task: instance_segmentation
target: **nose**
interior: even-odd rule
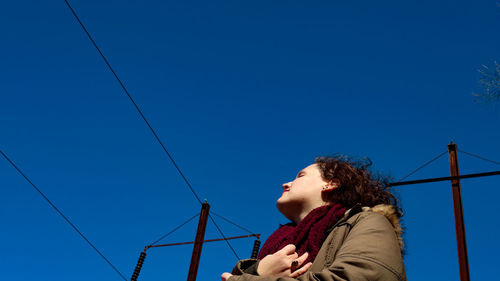
[[[283,190],[287,190],[290,189],[291,185],[291,182],[286,182],[288,183],[284,183],[282,186]]]

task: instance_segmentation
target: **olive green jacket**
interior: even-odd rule
[[[357,205],[346,212],[345,216],[329,229],[330,232],[319,251],[310,269],[305,273],[295,279],[287,277],[259,276],[256,270],[259,261],[254,259],[243,260],[237,263],[228,281],[292,281],[296,280],[305,281],[329,281],[344,280],[359,281],[364,280],[403,281],[407,280],[402,257],[402,230],[393,207],[389,205],[379,205],[372,208]]]

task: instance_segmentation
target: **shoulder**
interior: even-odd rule
[[[399,216],[397,214],[395,207],[391,205],[385,205],[381,204],[373,207],[362,207],[360,212],[357,213],[348,219],[347,221],[352,227],[357,226],[357,228],[364,228],[381,231],[385,231],[396,236],[397,241],[400,249],[402,251],[404,246],[403,237],[403,230]]]
[[[363,208],[360,212],[353,214],[345,221],[346,231],[342,233],[343,238],[336,253],[333,263],[329,268],[333,269],[355,264],[358,265],[349,270],[350,274],[368,276],[380,275],[396,277],[396,280],[405,280],[405,272],[402,258],[401,249],[396,228],[399,227],[399,222],[393,224],[390,219],[392,211],[390,207],[380,206],[371,208]]]

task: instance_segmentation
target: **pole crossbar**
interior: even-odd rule
[[[213,242],[220,241],[237,239],[244,238],[255,237],[260,238],[260,234],[252,234],[250,235],[246,235],[230,237],[217,239],[212,239],[201,241],[204,243],[209,242]],[[146,250],[150,248],[161,247],[174,246],[181,245],[194,244],[195,242],[196,241],[192,241],[188,242],[183,242],[164,244],[154,245],[150,245],[145,247]]]
[[[500,175],[500,171],[495,171],[491,172],[477,173],[472,174],[468,174],[457,176],[440,177],[436,178],[432,178],[417,180],[408,181],[391,183],[387,185],[389,187],[406,185],[419,184],[433,182],[445,181],[461,179],[462,179],[491,176]]]

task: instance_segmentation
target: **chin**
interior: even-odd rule
[[[295,212],[293,211],[297,208],[294,208],[295,204],[280,197],[277,201],[276,204],[276,206],[280,213],[290,220],[293,221],[294,215]]]
[[[286,209],[286,202],[281,196],[276,202],[276,206],[279,211],[283,214],[284,214],[284,210]]]

